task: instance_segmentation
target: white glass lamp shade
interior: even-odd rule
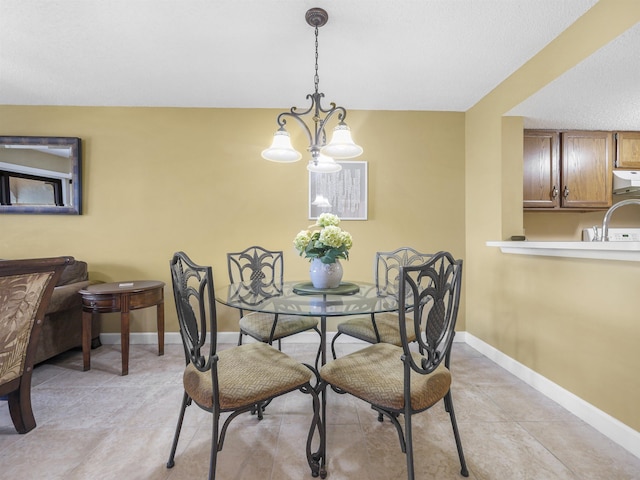
[[[269,148],[262,151],[261,156],[265,159],[270,161],[288,163],[296,162],[302,158],[302,154],[293,148],[289,134],[283,129],[279,129],[274,135],[272,144]]]
[[[363,148],[355,144],[351,136],[349,127],[343,123],[339,123],[334,129],[332,138],[329,144],[321,148],[321,153],[335,159],[344,159],[353,158],[359,156],[363,153]]]
[[[343,167],[337,163],[333,159],[322,154],[317,157],[317,163],[313,159],[308,163],[307,169],[312,172],[321,173],[332,173],[339,172]]]

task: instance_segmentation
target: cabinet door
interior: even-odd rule
[[[559,147],[558,142],[559,138],[557,132],[537,130],[525,130],[524,134],[523,169],[523,208],[554,208],[559,206],[559,172],[558,161]]]
[[[615,134],[616,140],[616,168],[640,168],[640,132],[618,132]]]
[[[571,208],[607,208],[612,205],[612,132],[584,131],[582,132],[565,132],[561,134],[562,149],[561,172],[562,181],[561,206]]]

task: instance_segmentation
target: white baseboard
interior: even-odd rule
[[[467,332],[456,332],[455,341],[467,344],[512,374],[554,401],[621,446],[640,459],[640,433],[558,385]],[[130,333],[130,344],[157,344],[157,333],[153,332]],[[316,332],[304,332],[295,336],[295,343],[315,343],[319,340]],[[120,344],[120,333],[102,333],[100,337],[103,344]],[[238,339],[238,332],[219,332],[219,343],[236,343]],[[181,339],[178,332],[166,332],[165,337],[165,344],[181,344]],[[338,343],[360,343],[360,341],[349,337],[339,338]],[[327,332],[327,343],[331,342],[336,332]],[[243,342],[252,341],[248,336]]]
[[[560,386],[503,353],[469,333],[465,331],[465,342],[479,352],[515,376],[542,393],[630,452],[640,459],[640,433]]]

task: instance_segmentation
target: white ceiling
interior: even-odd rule
[[[143,106],[270,108],[306,107],[306,95],[314,90],[314,33],[303,17],[310,7],[322,7],[329,12],[329,22],[319,31],[319,67],[320,91],[325,93],[326,105],[333,101],[350,109],[466,111],[595,4],[596,0],[232,0],[0,0],[0,105]],[[635,130],[640,130],[638,87],[629,83],[640,76],[640,28],[635,29],[617,40],[620,44],[592,57],[512,111],[541,128],[557,121],[559,128],[575,128],[567,123],[597,116],[603,128],[618,129],[622,123],[607,127],[605,109],[612,91],[623,96],[635,117]],[[635,104],[628,100],[635,93]],[[599,97],[601,104],[590,101]],[[613,119],[622,122],[620,114]]]
[[[640,23],[621,35],[616,39],[548,85],[509,112],[509,115],[525,116],[525,125],[529,128],[565,128],[599,130],[640,130]]]

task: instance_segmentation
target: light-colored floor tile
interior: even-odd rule
[[[509,386],[503,385],[496,385],[483,389],[484,393],[492,400],[509,420],[520,421],[548,421],[575,422],[579,421],[574,415],[568,412],[558,404],[528,385],[521,382]]]
[[[80,480],[94,478],[104,480],[118,480],[126,478],[133,480],[158,480],[167,478],[169,473],[166,468],[166,463],[170,449],[173,432],[173,428],[130,428],[123,425],[110,430],[103,430],[103,435],[89,454],[83,458],[83,461],[69,472],[64,480]],[[183,433],[187,441],[190,432],[186,429]]]
[[[518,424],[513,422],[462,423],[459,425],[467,461],[469,468],[479,480],[509,479],[514,480],[578,480],[579,478],[553,454]]]
[[[620,447],[609,439],[581,421],[566,422],[520,422],[523,428],[529,432],[533,437],[553,453],[581,479],[602,478],[609,478],[619,480],[640,480],[640,459]]]
[[[364,432],[358,424],[351,423],[349,424],[329,424],[327,428],[327,462],[328,478],[341,480],[354,479],[378,479],[378,473],[369,469],[368,465],[370,460],[369,453],[367,449],[366,440]],[[395,478],[391,476],[387,478]]]
[[[82,372],[82,353],[75,349],[36,367],[33,377],[32,401],[38,428],[24,436],[16,434],[6,406],[0,403],[0,477],[56,480],[115,479],[174,480],[206,478],[209,470],[212,415],[193,404],[187,408],[173,469],[166,467],[183,396],[182,381],[184,354],[181,345],[166,345],[164,356],[158,356],[156,345],[131,345],[128,376],[121,376],[121,353],[119,345],[106,345],[92,351],[92,370]],[[498,366],[467,345],[455,343],[452,356],[453,401],[471,480],[574,480],[640,480],[640,460]],[[263,421],[246,412],[230,422],[223,449],[218,455],[217,480],[294,480],[312,478],[305,452],[312,413],[312,396],[296,391],[274,400],[265,410]],[[362,400],[327,389],[327,471],[329,480],[404,480],[407,474],[406,457],[401,451],[397,431],[387,418],[379,423],[377,414]],[[417,479],[461,479],[460,465],[449,416],[441,402],[413,418],[415,469]],[[317,345],[284,341],[282,350],[302,362],[314,364]],[[336,344],[339,357],[367,345],[341,341]],[[319,438],[315,434],[311,449],[317,449]],[[232,348],[232,343],[218,348]]]
[[[103,439],[105,431],[100,429],[89,430],[81,432],[64,429],[53,429],[46,426],[39,426],[34,430],[25,435],[15,435],[15,441],[0,450],[2,478],[12,478],[61,480],[70,478],[70,472],[77,466],[83,463]],[[3,431],[0,435],[4,435]]]

